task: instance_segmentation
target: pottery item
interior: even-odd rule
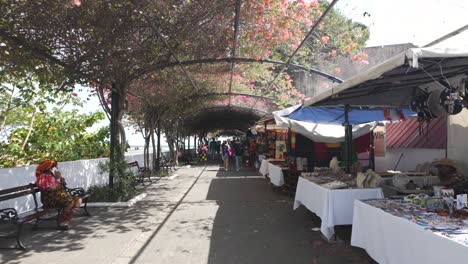
[[[441,189],[445,187],[442,186],[433,186],[434,196],[437,197],[441,197]]]
[[[392,181],[393,185],[394,186],[401,190],[403,190],[406,188],[406,184],[410,181],[408,176],[403,174],[397,174],[392,177]]]
[[[419,185],[415,184],[413,180],[410,180],[405,186],[407,190],[415,190],[418,186]]]
[[[456,206],[458,210],[462,209],[466,207],[467,207],[468,203],[467,194],[461,194],[456,196]]]

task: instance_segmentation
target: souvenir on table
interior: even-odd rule
[[[357,175],[356,180],[356,186],[359,188],[375,188],[379,186],[381,182],[382,179],[380,175],[369,169],[366,173],[359,172]]]
[[[405,186],[407,190],[417,190],[415,189],[419,186],[416,184],[415,184],[413,180],[410,180]]]
[[[369,169],[370,170],[367,170],[368,177],[367,182],[367,187],[370,188],[376,188],[376,187],[380,186],[381,181],[382,179],[380,175],[373,171]]]
[[[333,181],[320,185],[323,187],[329,189],[337,189],[346,188],[349,186],[345,183],[340,181]]]
[[[422,194],[416,194],[415,201],[417,200],[417,204],[416,201],[414,204],[420,205],[422,207],[426,207],[427,205],[427,199],[431,198],[430,197],[430,196],[420,193]]]
[[[366,175],[364,173],[360,172],[358,174],[357,172],[356,182],[356,186],[359,188],[364,188],[364,182],[366,179]]]
[[[442,186],[433,186],[434,196],[437,197],[441,197],[441,189],[445,187]]]
[[[442,188],[441,191],[441,196],[446,202],[453,201],[453,199],[455,195],[454,189],[448,188]]]
[[[397,174],[392,177],[392,181],[393,185],[394,186],[402,190],[404,190],[409,182],[410,181],[408,176],[403,174]]]
[[[415,194],[411,194],[406,196],[403,198],[403,201],[408,203],[413,204],[414,200],[417,196]]]
[[[318,174],[319,175],[326,175],[330,174],[331,171],[330,168],[326,167],[314,167],[314,172]]]
[[[443,199],[439,198],[428,198],[426,202],[427,210],[433,211],[437,210],[441,210],[445,208],[445,202]]]
[[[456,205],[457,209],[462,209],[468,206],[467,196],[468,196],[467,194],[461,194],[456,196]]]
[[[342,169],[339,164],[340,163],[337,158],[338,157],[333,157],[329,164],[331,171],[333,174],[334,175],[340,175],[342,171]]]

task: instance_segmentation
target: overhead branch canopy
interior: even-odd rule
[[[337,56],[356,56],[360,59],[366,59],[360,49],[369,35],[366,28],[347,19],[332,8],[336,0],[331,3],[316,1],[247,0],[141,1],[78,1],[38,0],[34,1],[6,1],[0,10],[0,54],[7,54],[0,58],[0,67],[4,74],[15,74],[20,70],[34,70],[72,89],[76,82],[100,89],[102,101],[110,103],[110,93],[117,93],[127,97],[118,107],[125,107],[132,120],[140,124],[142,112],[158,108],[157,115],[169,115],[174,118],[188,112],[197,114],[187,115],[185,124],[198,131],[203,123],[208,128],[232,127],[231,123],[243,128],[264,113],[298,103],[305,97],[295,86],[293,75],[298,71],[318,75],[330,82],[342,82],[338,77],[316,69],[317,64],[328,60],[331,66]],[[209,115],[222,118],[215,122],[209,122]],[[242,124],[233,121],[236,117],[242,120]]]

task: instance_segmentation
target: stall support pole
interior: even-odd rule
[[[194,137],[194,143],[195,153],[194,155],[196,158],[197,154],[197,141],[196,143],[197,138],[197,134],[195,134]]]
[[[373,131],[371,131],[370,136],[371,136],[370,141],[371,141],[370,152],[370,166],[373,171],[375,171],[375,149],[374,136],[375,136]]]
[[[286,152],[289,158],[293,158],[292,156],[291,139],[291,128],[288,128],[288,132],[287,137],[288,137],[286,147],[287,152],[286,150]],[[290,165],[289,161],[288,163],[288,167]]]
[[[352,127],[349,123],[349,105],[345,105],[344,118],[345,120],[343,124],[345,127],[345,138],[346,154],[345,152],[347,162],[346,165],[346,173],[351,173],[352,153]]]

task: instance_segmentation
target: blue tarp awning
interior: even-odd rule
[[[301,107],[285,117],[299,121],[310,122],[320,124],[337,124],[341,125],[344,123],[345,111],[344,106],[328,107],[315,107]],[[404,118],[416,115],[415,112],[405,109],[375,107],[350,107],[348,116],[350,125],[354,125],[372,122],[390,120],[385,116],[384,111],[387,110],[388,115],[394,120],[398,120],[400,117],[400,112]]]

